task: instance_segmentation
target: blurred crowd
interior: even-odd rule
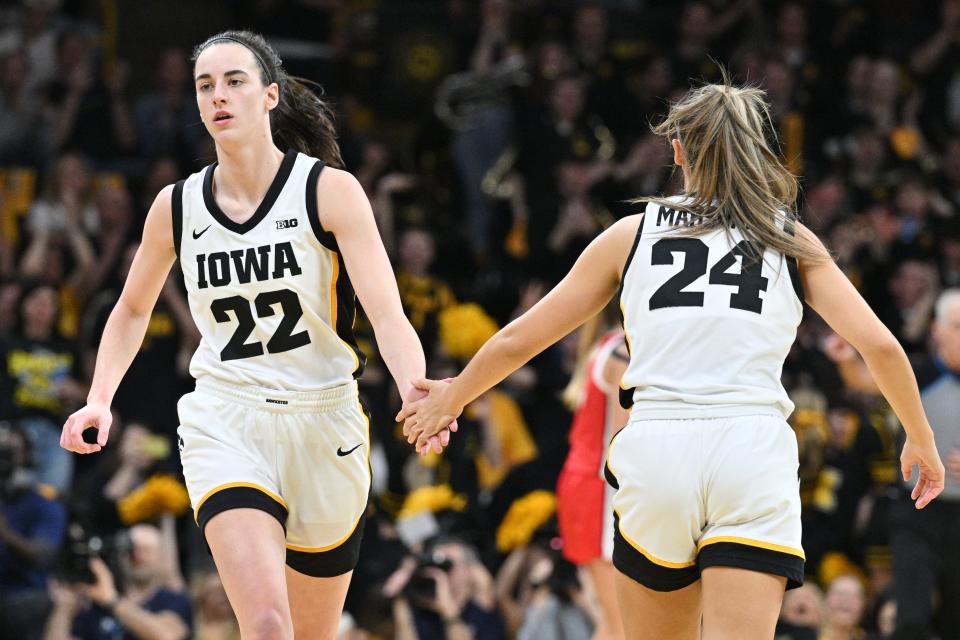
[[[534,303],[565,273],[587,242],[620,217],[638,211],[633,199],[680,189],[668,145],[648,127],[696,80],[716,81],[725,66],[734,80],[764,87],[785,162],[803,180],[799,215],[832,248],[838,263],[910,354],[946,375],[960,376],[960,298],[940,295],[960,282],[960,0],[710,0],[686,2],[643,0],[251,0],[223,3],[213,14],[201,3],[22,0],[0,6],[0,636],[20,639],[238,638],[237,626],[191,514],[176,458],[177,399],[192,387],[186,367],[199,339],[175,268],[150,319],[145,342],[116,395],[110,447],[95,456],[79,457],[58,448],[62,420],[84,402],[102,329],[124,281],[151,202],[161,188],[209,164],[214,151],[198,115],[191,79],[190,37],[248,25],[274,41],[290,72],[319,81],[336,112],[345,163],[367,191],[395,270],[404,306],[425,347],[430,378],[454,376],[488,336]],[[374,489],[361,554],[341,626],[343,638],[590,639],[597,617],[596,599],[563,556],[554,516],[556,480],[564,459],[572,413],[560,398],[576,358],[576,334],[546,351],[466,409],[451,445],[442,455],[414,456],[392,419],[401,404],[362,313],[355,326],[370,361],[360,387],[372,420]],[[920,609],[938,619],[945,639],[960,628],[960,519],[927,556],[917,555],[897,460],[902,431],[853,349],[808,311],[782,375],[796,409],[808,585],[786,595],[781,626],[783,638],[890,638],[896,623],[895,567],[930,568],[916,590]],[[941,447],[952,483],[960,482],[960,431],[950,449]],[[131,37],[127,27],[153,22],[157,27]],[[444,626],[454,616],[467,625]]]

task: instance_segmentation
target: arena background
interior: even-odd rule
[[[706,2],[498,0],[253,0],[234,2],[171,0],[24,0],[0,5],[0,502],[0,638],[143,638],[92,607],[80,582],[112,580],[187,620],[200,640],[238,637],[226,599],[191,517],[176,458],[176,399],[192,387],[185,367],[197,340],[176,271],[161,296],[143,347],[117,395],[110,447],[96,456],[72,457],[55,446],[64,417],[83,402],[103,324],[117,296],[150,203],[160,188],[209,164],[213,147],[198,117],[190,73],[190,49],[210,34],[229,28],[252,28],[274,42],[290,71],[321,83],[337,115],[344,159],[367,192],[394,265],[406,311],[423,341],[432,378],[454,374],[491,333],[539,299],[597,233],[634,209],[630,198],[678,189],[667,143],[651,135],[648,125],[697,80],[717,81],[723,64],[736,82],[755,83],[767,90],[785,161],[802,178],[801,217],[833,250],[840,265],[911,355],[931,352],[930,326],[938,293],[960,282],[960,1],[710,0]],[[576,334],[549,350],[465,410],[459,433],[442,456],[415,457],[393,421],[398,399],[362,314],[355,324],[370,361],[361,386],[372,420],[374,491],[361,557],[349,594],[342,638],[412,637],[390,577],[421,537],[437,532],[456,536],[475,551],[479,562],[450,576],[450,589],[474,609],[476,638],[559,638],[542,619],[578,619],[589,629],[592,612],[571,568],[558,553],[553,491],[565,454],[571,415],[560,399],[576,357]],[[783,373],[784,383],[797,407],[792,419],[799,445],[809,588],[790,594],[784,610],[783,638],[888,638],[893,625],[891,535],[897,526],[899,425],[852,349],[808,311]],[[920,560],[960,577],[960,529],[943,542],[953,553]],[[941,611],[960,609],[956,584],[935,596]],[[88,556],[102,555],[108,575],[88,575]],[[32,466],[21,454],[23,432],[32,444]],[[443,626],[423,631],[419,637],[444,637]]]

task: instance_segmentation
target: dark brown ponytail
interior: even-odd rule
[[[262,82],[266,86],[276,81],[279,88],[279,103],[270,113],[271,131],[275,144],[284,151],[293,149],[318,158],[335,168],[343,168],[343,162],[337,141],[333,113],[329,106],[319,97],[323,92],[319,84],[307,79],[291,76],[287,73],[277,52],[261,35],[248,31],[224,31],[209,38],[194,49],[191,61],[195,62],[202,51],[213,44],[225,42],[233,42],[243,45],[252,53],[260,68]]]

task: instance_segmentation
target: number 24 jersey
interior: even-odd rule
[[[227,217],[218,206],[213,195],[214,164],[176,184],[173,195],[174,237],[188,295],[189,308],[203,338],[189,365],[192,377],[210,376],[224,381],[268,388],[302,391],[323,389],[347,383],[361,374],[364,360],[352,332],[356,298],[334,236],[321,228],[316,203],[316,186],[323,162],[292,150],[287,153],[263,201],[248,220],[238,224]]]
[[[795,260],[766,249],[761,263],[752,258],[751,248],[737,229],[718,229],[695,235],[684,233],[699,222],[695,215],[648,202],[623,276],[620,304],[631,359],[621,385],[632,395],[634,416],[654,419],[716,417],[768,413],[788,416],[794,408],[780,381],[783,364],[794,340],[802,315],[802,289]]]

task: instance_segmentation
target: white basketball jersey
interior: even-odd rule
[[[718,417],[773,412],[788,416],[794,408],[780,381],[783,363],[793,343],[802,314],[802,291],[795,260],[766,249],[761,264],[750,258],[749,247],[737,229],[711,231],[697,236],[680,232],[699,223],[697,216],[648,202],[633,248],[624,270],[620,303],[631,358],[621,386],[632,393],[634,415],[652,418]]]
[[[173,195],[174,236],[188,295],[189,307],[203,339],[191,360],[190,373],[195,379],[208,376],[229,382],[296,391],[319,390],[350,382],[362,372],[364,358],[353,337],[355,295],[333,235],[321,228],[316,203],[316,184],[324,162],[291,150],[285,157],[262,203],[246,222],[239,224],[229,219],[216,204],[212,187],[215,164],[176,184]]]

